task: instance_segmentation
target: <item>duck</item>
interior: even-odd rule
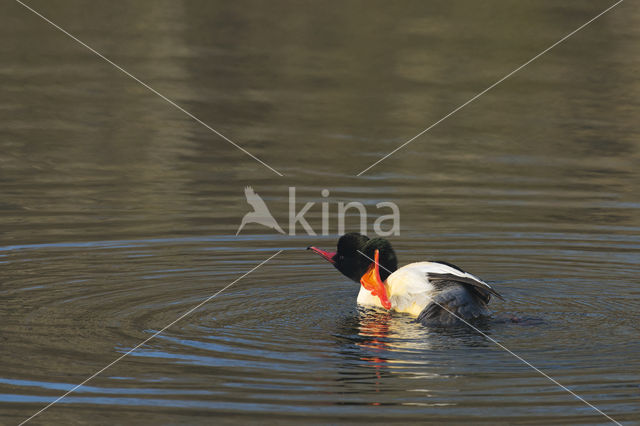
[[[356,300],[358,305],[369,308],[377,308],[409,314],[415,317],[417,321],[426,325],[443,326],[456,325],[485,318],[491,315],[488,305],[493,296],[505,300],[495,289],[479,278],[448,262],[438,261],[426,261],[411,263],[398,269],[397,257],[391,244],[388,240],[379,237],[370,239],[361,233],[348,233],[341,236],[337,243],[337,251],[333,252],[320,249],[314,246],[306,247],[330,263],[345,276],[361,286]]]

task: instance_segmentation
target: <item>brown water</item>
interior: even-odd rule
[[[317,202],[307,217],[318,233],[321,228],[321,202],[358,201],[366,204],[372,225],[378,201],[395,201],[401,210],[401,235],[391,238],[401,262],[440,258],[457,264],[492,283],[507,299],[491,303],[496,317],[484,327],[485,332],[623,424],[640,423],[640,345],[638,335],[640,296],[640,83],[640,12],[636,3],[626,2],[359,178],[357,173],[611,4],[603,1],[572,2],[563,7],[552,1],[486,2],[206,2],[202,1],[92,2],[33,0],[30,5],[284,174],[282,178],[183,114],[18,4],[7,0],[0,5],[0,227],[0,424],[17,424],[279,250],[281,254],[34,419],[33,424],[141,424],[281,422],[398,422],[603,424],[607,419],[471,329],[430,330],[404,315],[357,310],[357,287],[303,248],[310,244],[330,248],[336,239],[337,219],[330,219],[331,236],[286,236],[252,223],[235,237],[241,218],[249,210],[242,189],[251,184],[287,230],[288,187],[296,186],[298,203]]]

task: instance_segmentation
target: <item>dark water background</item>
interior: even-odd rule
[[[603,1],[492,1],[371,2],[37,1],[30,5],[284,174],[282,178],[207,130],[13,1],[3,1],[0,11],[0,423],[15,425],[280,249],[283,253],[35,419],[34,424],[164,424],[226,422],[398,422],[602,424],[608,420],[472,330],[429,331],[404,315],[357,311],[355,286],[303,248],[310,244],[331,248],[336,236],[280,235],[258,225],[248,225],[237,238],[234,233],[247,209],[243,187],[253,185],[286,230],[289,186],[296,186],[298,202],[316,201],[307,218],[318,233],[321,229],[321,190],[327,188],[332,213],[340,200],[365,203],[372,225],[380,201],[394,201],[401,209],[401,235],[392,239],[401,263],[426,259],[446,259],[488,280],[507,300],[491,303],[497,318],[516,316],[536,320],[517,324],[492,321],[485,332],[624,424],[640,423],[640,345],[638,338],[640,295],[640,82],[640,8],[629,0],[360,178],[354,175],[611,4]],[[333,215],[330,232],[337,233],[337,221]]]

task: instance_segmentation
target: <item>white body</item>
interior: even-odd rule
[[[473,279],[489,287],[486,283],[472,275],[447,265],[435,262],[415,262],[407,265],[397,270],[388,277],[385,283],[387,294],[393,310],[410,314],[416,316],[431,302],[437,291],[429,281],[427,273],[450,274]],[[379,298],[371,295],[370,291],[361,286],[357,299],[358,305],[383,308]]]

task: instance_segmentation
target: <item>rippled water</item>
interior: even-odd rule
[[[265,200],[280,223],[287,230],[288,187],[296,186],[298,211],[307,201],[316,203],[306,218],[319,233],[323,200],[334,214],[340,201],[363,201],[373,223],[378,201],[395,201],[401,210],[401,235],[391,238],[402,264],[425,259],[448,260],[491,282],[507,299],[491,303],[495,316],[481,330],[625,425],[640,422],[640,280],[640,141],[639,11],[626,2],[361,177],[354,175],[608,6],[604,1],[559,5],[550,1],[497,2],[307,3],[166,1],[101,3],[30,1],[30,5],[278,170],[282,178],[189,118],[16,3],[0,4],[0,182],[3,197],[0,201],[0,423],[17,424],[278,251],[283,252],[32,420],[36,424],[158,424],[227,422],[397,422],[602,424],[606,418],[469,328],[428,330],[405,315],[361,310],[354,305],[358,288],[303,248],[310,244],[331,249],[337,237],[337,220],[330,219],[331,236],[281,235],[253,223],[234,235],[247,206],[242,189],[250,184]]]

